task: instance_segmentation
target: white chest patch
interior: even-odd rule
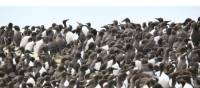
[[[169,88],[169,79],[168,75],[167,75],[163,72],[162,72],[160,77],[159,78],[158,84],[159,83],[165,88]]]
[[[35,81],[31,76],[27,81],[26,83],[31,83],[34,87],[35,85]]]
[[[107,69],[112,66],[113,62],[113,60],[109,60],[107,63],[107,68],[106,66]]]
[[[119,73],[120,69],[119,65],[120,64],[116,63],[113,65],[111,66],[117,70],[113,70],[113,75],[117,75]]]
[[[67,79],[64,83],[64,85],[66,88],[69,84],[69,81]]]
[[[90,69],[87,69],[85,73],[86,73],[86,75],[90,73]]]
[[[44,72],[48,72],[47,71],[42,65],[42,67],[39,71],[39,72],[41,76]]]
[[[98,84],[94,87],[97,88],[101,88],[100,84]]]
[[[34,64],[31,60],[28,65],[31,67],[35,65]]]
[[[85,51],[87,51],[89,47],[89,44],[94,42],[94,39],[92,38],[90,38],[87,42],[86,44]]]
[[[99,70],[100,70],[101,64],[101,62],[96,62],[94,68],[94,69]]]

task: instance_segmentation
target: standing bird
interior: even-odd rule
[[[33,51],[33,46],[34,48],[35,42],[34,43],[33,38],[29,38],[28,41],[28,42],[25,47],[25,50],[32,51]]]
[[[57,34],[56,40],[55,40],[57,44],[58,50],[60,51],[66,47],[66,42],[60,33],[58,36]]]
[[[39,52],[40,47],[44,44],[44,42],[42,38],[40,37],[38,37],[34,47],[33,50],[35,54],[38,54]]]
[[[77,22],[78,25],[76,29],[71,32],[78,34],[79,38],[78,39],[83,43],[86,39],[86,35],[85,34],[86,32],[82,29],[84,25],[81,23]]]
[[[178,71],[182,70],[187,69],[188,65],[188,62],[186,58],[186,54],[181,54],[178,58],[177,71]]]
[[[130,19],[129,18],[125,18],[122,22],[130,23]]]
[[[125,22],[125,26],[124,24],[125,30],[128,28],[133,28],[133,22],[132,24],[129,18],[125,18],[122,22]]]
[[[79,36],[75,33],[73,33],[70,31],[68,31],[65,36],[65,41],[66,39],[67,44],[69,44],[73,41],[77,40]]]
[[[63,20],[64,29],[65,28],[67,28],[66,22],[70,19],[65,19],[67,20]]]
[[[161,18],[154,18],[160,22],[163,22],[164,21],[163,18],[159,17]]]
[[[9,23],[7,28],[6,29],[4,33],[4,40],[6,45],[12,44],[11,43],[13,39],[14,31],[12,30],[13,26],[13,24],[11,23]]]
[[[169,88],[169,76],[164,72],[164,68],[165,70],[166,68],[165,64],[161,63],[160,66],[160,75],[158,79],[158,83],[161,84],[162,87],[165,88]]]
[[[21,41],[20,43],[20,47],[25,47],[28,42],[29,38],[31,38],[31,36],[29,35],[25,36],[24,36]]]
[[[21,28],[23,29],[19,31],[21,31],[23,36],[27,35],[28,31],[29,31],[29,27],[31,26],[27,25],[23,28]]]
[[[3,45],[4,43],[4,38],[5,26],[1,26],[0,29],[0,44]]]
[[[174,43],[175,43],[177,39],[176,32],[175,31],[171,31],[171,32],[168,39],[168,44],[169,48],[172,48]]]
[[[97,35],[95,40],[95,44],[99,47],[101,46],[101,40],[103,39],[104,31],[102,30],[100,31],[99,31]]]
[[[19,46],[20,44],[21,38],[22,40],[22,32],[21,34],[19,26],[14,26],[15,30],[14,32],[13,43],[15,46]]]
[[[89,22],[87,23],[85,24],[87,25],[85,25],[89,31],[90,34],[91,32],[91,35],[92,33],[94,40],[97,34],[97,30],[91,27],[91,23]]]
[[[194,46],[198,46],[200,41],[200,35],[198,26],[196,22],[192,22],[191,25],[191,27],[192,31],[190,35],[190,39],[191,39]]]

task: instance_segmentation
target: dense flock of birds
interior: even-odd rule
[[[30,26],[28,25],[22,28],[12,23],[4,26],[0,26],[0,88],[199,88],[200,80],[199,74],[200,56],[200,44],[199,46],[200,38],[200,17],[196,21],[187,17],[183,23],[178,23],[166,21],[162,18],[156,18],[156,21],[151,21],[140,24],[131,22],[129,18],[125,18],[121,23],[115,20],[110,24],[105,25],[101,27],[102,29],[98,31],[94,28],[92,28],[91,23],[87,23],[83,24],[78,22],[78,26],[74,28],[66,22],[70,19],[63,20],[61,24],[52,23],[51,27],[45,29],[44,25],[38,26]]]

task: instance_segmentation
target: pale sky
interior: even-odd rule
[[[63,19],[70,19],[68,23],[73,25],[73,27],[77,26],[76,21],[78,21],[82,23],[91,22],[93,27],[97,29],[98,29],[103,25],[110,23],[114,20],[117,20],[121,22],[124,18],[128,17],[134,22],[139,23],[143,22],[154,21],[156,17],[162,17],[167,20],[175,21],[176,22],[180,22],[184,21],[187,17],[189,17],[195,20],[200,16],[200,6],[194,7],[196,6],[185,6],[173,7],[149,6],[145,7],[145,6],[141,7],[137,6],[137,7],[132,6],[128,7],[124,6],[73,6],[75,7],[71,6],[60,7],[58,6],[50,7],[6,7],[1,6],[0,9],[1,13],[0,14],[0,26],[2,25],[6,25],[10,22],[14,22],[13,23],[22,27],[26,25],[42,25],[48,26],[52,24],[54,22],[60,24],[61,24]]]

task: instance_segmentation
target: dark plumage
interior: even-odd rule
[[[192,32],[190,36],[191,36],[191,40],[192,40],[194,46],[198,46],[199,45],[200,37],[199,38],[200,34],[199,29],[196,22],[192,22],[191,24]]]
[[[56,87],[61,88],[93,88],[97,87],[106,88],[150,88],[173,88],[178,85],[182,86],[198,87],[198,75],[200,51],[199,48],[200,35],[199,28],[200,18],[195,21],[190,18],[185,19],[185,21],[181,23],[177,23],[173,22],[169,24],[169,21],[165,21],[164,18],[155,18],[159,21],[149,21],[148,23],[144,22],[142,24],[131,22],[131,19],[126,18],[122,21],[122,25],[118,20],[114,20],[109,24],[102,26],[102,30],[95,30],[99,28],[93,28],[92,23],[88,22],[84,24],[77,22],[77,27],[74,27],[65,23],[70,19],[63,20],[61,24],[57,23],[52,23],[52,25],[46,29],[44,25],[39,26],[31,25],[27,25],[22,29],[18,26],[11,23],[5,26],[0,26],[0,87],[5,88],[42,88],[40,87],[48,88],[52,88]]]

